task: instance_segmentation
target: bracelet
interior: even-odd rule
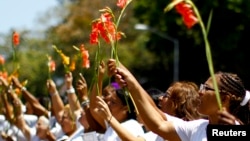
[[[84,108],[88,105],[90,101],[88,100],[86,100],[81,103],[81,107]]]
[[[27,89],[27,88],[23,86],[22,88],[21,86],[21,91],[26,91]]]
[[[72,86],[70,89],[66,90],[66,93],[69,94],[74,94],[75,92],[75,90]]]
[[[112,115],[108,121],[108,124],[110,124],[111,120],[113,116]]]
[[[58,95],[58,92],[54,92],[56,93],[51,93],[50,96],[52,97]]]

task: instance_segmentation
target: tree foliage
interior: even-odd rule
[[[196,25],[191,29],[187,29],[183,23],[182,18],[174,9],[164,14],[164,9],[172,0],[149,1],[141,0],[133,0],[121,21],[119,29],[126,34],[126,38],[122,38],[119,42],[119,58],[132,72],[137,77],[139,81],[145,88],[156,87],[165,91],[168,86],[173,82],[174,41],[163,38],[158,34],[164,34],[179,40],[179,80],[188,80],[196,82],[197,84],[202,83],[206,80],[209,75],[208,66],[205,55],[205,48],[200,27]],[[89,44],[89,35],[91,31],[91,22],[100,16],[99,10],[107,6],[116,12],[120,12],[116,7],[116,1],[104,0],[96,0],[92,1],[84,0],[72,0],[67,2],[64,0],[60,0],[59,9],[53,9],[50,13],[50,17],[53,10],[57,15],[56,19],[61,19],[58,24],[47,29],[45,39],[36,39],[27,35],[29,31],[25,31],[21,33],[22,41],[19,51],[20,73],[20,80],[28,79],[28,87],[35,95],[43,95],[47,93],[45,85],[47,77],[46,54],[50,54],[56,61],[57,65],[57,69],[53,78],[60,81],[64,76],[63,68],[60,57],[51,46],[55,45],[67,55],[71,57],[76,53],[72,46],[80,46],[82,43],[90,53],[91,69],[83,70],[84,75],[90,84],[93,76],[94,66],[93,68],[94,59],[97,47]],[[193,0],[199,10],[202,17],[205,23],[207,22],[210,12],[213,11],[212,20],[208,36],[210,41],[215,71],[219,70],[237,73],[245,82],[246,88],[250,88],[249,64],[247,63],[249,50],[248,45],[250,17],[249,13],[250,3],[243,0],[202,0],[204,1]],[[4,36],[0,35],[5,43],[0,46],[1,53],[5,54],[9,61],[11,58],[10,40],[11,35]],[[138,23],[142,23],[148,25],[155,32],[145,31],[137,31],[133,26]],[[103,54],[109,54],[109,46],[103,45],[102,50]],[[79,70],[72,74],[77,76]],[[11,69],[11,65],[9,64],[8,69]]]

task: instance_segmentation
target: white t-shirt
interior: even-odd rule
[[[27,141],[27,140],[22,131],[14,125],[11,125],[7,132],[7,135],[11,136],[14,141]]]
[[[207,141],[206,129],[209,122],[208,120],[202,119],[198,119],[200,120],[187,121],[179,122],[175,122],[173,123],[177,133],[181,139],[183,141],[191,141],[189,140],[198,141]]]
[[[151,131],[149,131],[147,132],[142,135],[139,135],[144,138],[145,141],[156,141],[156,140],[158,136],[158,135]]]
[[[155,133],[151,131],[148,132],[141,136],[147,141],[165,141],[162,137]],[[164,113],[167,118],[168,121],[177,122],[181,121],[182,123],[183,120],[179,118],[169,115],[165,113]]]
[[[36,123],[37,123],[38,117],[35,115],[24,114],[23,116],[25,121],[26,121],[27,125],[32,128],[35,127]]]
[[[124,122],[123,122],[120,124],[124,127],[135,136],[136,136],[136,137],[144,134],[144,132],[140,123],[137,121],[133,119],[129,119],[131,120],[128,120]],[[121,141],[119,137],[115,131],[116,130],[114,130],[109,126],[106,131],[103,137],[104,141]]]

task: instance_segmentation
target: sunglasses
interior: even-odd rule
[[[211,88],[205,84],[200,84],[199,92],[200,91],[206,91],[210,90],[211,91],[215,91],[215,89]]]
[[[170,97],[170,93],[168,92],[167,91],[163,97],[164,98],[169,98]]]

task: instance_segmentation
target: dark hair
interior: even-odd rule
[[[160,108],[159,103],[159,97],[165,95],[165,93],[160,90],[156,88],[150,88],[145,91],[150,95],[150,96],[153,100],[155,104],[158,108]]]
[[[127,114],[128,114],[128,118],[126,119],[136,119],[136,114],[135,107],[128,93],[126,93],[124,89],[116,89],[116,93],[120,100],[121,100],[122,104],[122,105],[127,106],[125,105],[129,106],[129,108],[128,106],[129,110]]]
[[[215,74],[217,78],[218,84],[218,88],[220,91],[222,99],[223,93],[230,95],[230,99],[229,112],[235,116],[239,119],[245,124],[250,124],[250,114],[248,104],[241,106],[240,104],[244,98],[246,94],[246,90],[242,80],[237,74],[226,72],[222,72],[220,71]]]
[[[38,98],[39,103],[48,110],[50,110],[50,107],[49,107],[51,103],[51,101],[49,97],[42,97]]]

